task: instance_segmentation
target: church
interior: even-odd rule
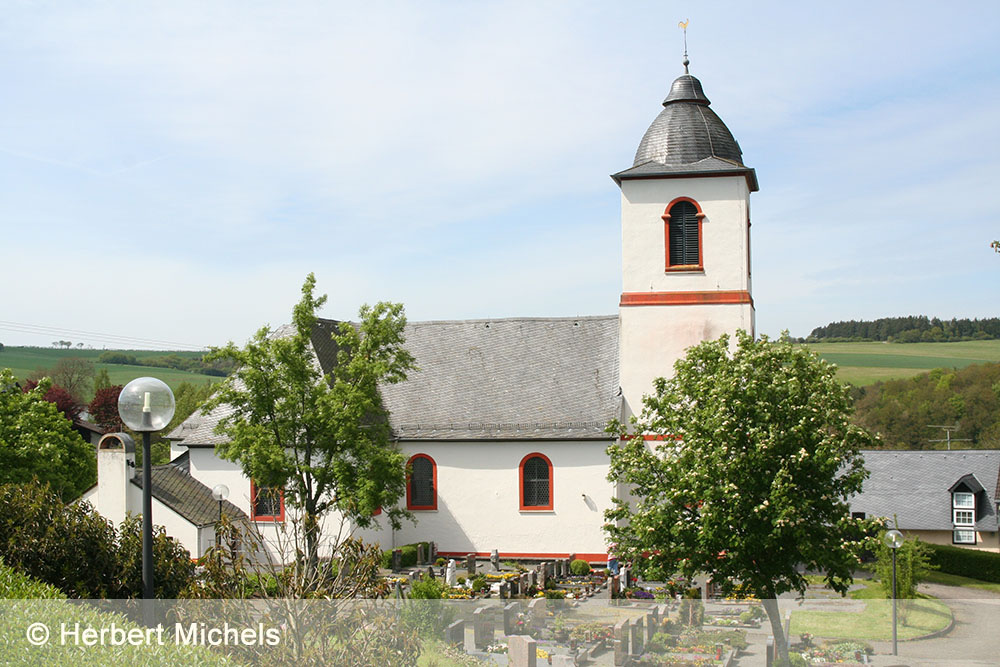
[[[420,541],[434,541],[442,556],[488,555],[495,548],[503,558],[548,559],[575,555],[595,563],[607,560],[603,513],[623,490],[608,481],[607,422],[639,413],[643,395],[652,392],[654,378],[671,375],[674,362],[693,344],[741,329],[755,333],[754,307],[751,292],[749,195],[758,189],[755,171],[745,165],[738,143],[711,106],[700,81],[689,73],[685,58],[685,73],[674,81],[660,111],[640,140],[632,166],[611,176],[621,189],[622,290],[617,315],[565,318],[517,318],[412,322],[407,325],[405,344],[419,367],[402,383],[381,388],[394,436],[412,471],[403,502],[416,518],[396,532],[386,525],[356,534],[387,549]],[[222,437],[213,431],[223,413],[222,408],[204,416],[198,411],[167,436],[171,439],[171,463],[153,468],[153,520],[198,557],[214,543],[214,523],[220,511],[255,522],[266,539],[287,519],[283,499],[260,494],[236,463],[218,458],[214,449]],[[83,497],[115,523],[140,510],[141,488],[132,453],[111,437],[98,450],[99,483]],[[320,320],[312,337],[314,352],[325,370],[334,360],[330,336],[334,322]],[[212,498],[212,488],[220,483],[231,489],[224,504]]]

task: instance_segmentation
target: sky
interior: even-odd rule
[[[259,327],[287,323],[304,278],[311,271],[329,298],[321,317],[354,318],[362,302],[403,301],[410,320],[615,314],[621,289],[620,192],[609,175],[628,168],[673,79],[683,73],[681,20],[687,20],[691,69],[758,175],[760,191],[752,195],[753,293],[760,333],[802,336],[831,321],[923,314],[942,317],[997,317],[1000,258],[988,245],[1000,235],[1000,2],[898,2],[370,2],[149,1],[47,2],[0,0],[0,343],[47,346],[57,339],[97,348],[188,349],[243,342]]]

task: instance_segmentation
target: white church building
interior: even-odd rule
[[[617,314],[607,316],[410,322],[405,344],[419,366],[405,382],[382,388],[395,440],[413,468],[404,502],[417,519],[396,532],[387,526],[358,534],[387,548],[422,541],[434,541],[442,555],[488,554],[497,548],[502,558],[558,558],[573,554],[597,563],[607,559],[603,514],[620,490],[608,481],[607,422],[639,412],[643,395],[652,392],[654,378],[671,375],[674,363],[689,346],[741,329],[754,333],[754,307],[751,295],[749,195],[758,189],[754,170],[744,165],[738,144],[685,64],[685,74],[674,80],[662,108],[642,138],[632,166],[611,176],[621,188],[622,290]],[[237,464],[217,457],[214,446],[224,437],[214,432],[221,410],[203,416],[198,411],[170,434],[172,463],[153,468],[153,519],[198,557],[214,542],[214,523],[221,510],[210,489],[223,482],[231,491],[222,511],[254,521],[266,533],[289,519],[282,502],[259,494]],[[115,523],[140,509],[141,489],[132,454],[109,439],[98,451],[99,482],[84,497]],[[312,336],[314,351],[325,370],[333,362],[332,321],[320,320]]]

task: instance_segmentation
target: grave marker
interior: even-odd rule
[[[513,635],[508,638],[508,663],[510,667],[537,667],[537,643],[532,637],[524,635]]]

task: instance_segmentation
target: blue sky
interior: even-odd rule
[[[803,335],[828,321],[912,314],[958,317],[996,317],[1000,262],[988,242],[1000,236],[1000,41],[1000,6],[996,2],[940,3],[430,2],[6,2],[0,15],[0,216],[4,250],[0,270],[0,343],[45,345],[60,338],[95,346],[194,347],[244,341],[258,326],[286,322],[304,276],[312,270],[329,299],[322,316],[349,319],[363,302],[402,300],[411,319],[614,314],[620,291],[619,192],[608,175],[630,166],[639,141],[682,65],[679,20],[688,19],[691,68],[758,174],[761,190],[752,197],[754,290],[759,331]]]

